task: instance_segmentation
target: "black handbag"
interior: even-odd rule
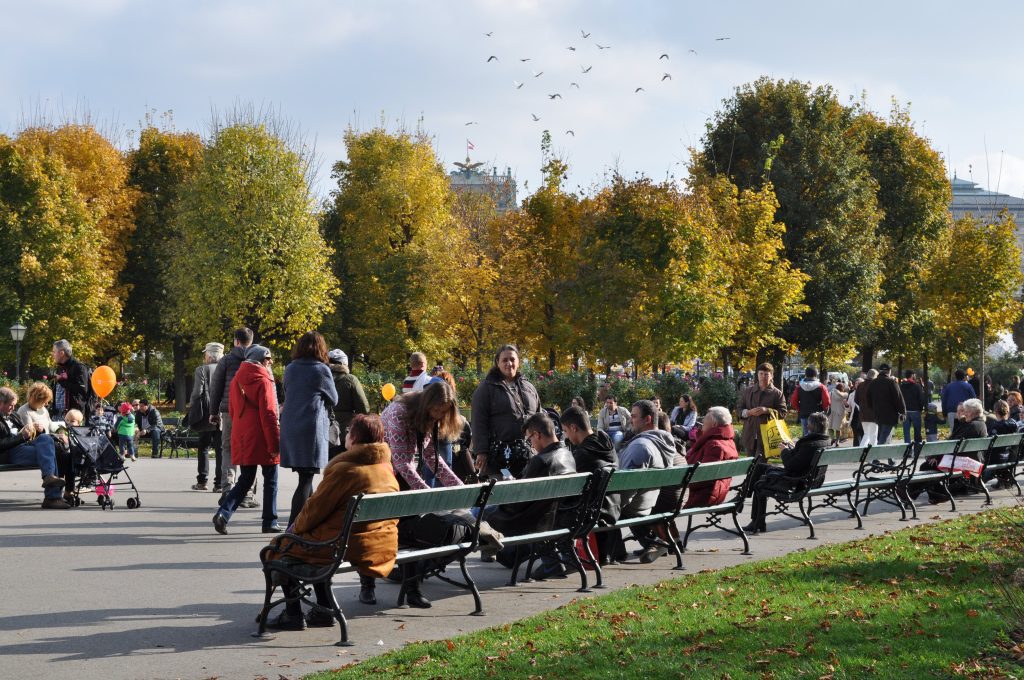
[[[492,470],[508,469],[515,479],[521,478],[532,453],[532,449],[525,439],[520,438],[509,441],[496,441],[491,444],[488,455],[488,467]]]

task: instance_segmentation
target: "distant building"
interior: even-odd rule
[[[499,175],[496,168],[492,168],[490,173],[479,169],[485,164],[481,162],[471,163],[468,155],[464,163],[453,163],[458,169],[450,172],[450,181],[452,189],[457,193],[472,193],[487,194],[492,197],[499,213],[509,212],[517,207],[516,183],[511,173],[511,169],[507,167],[505,175]]]
[[[953,176],[952,183],[952,200],[950,208],[953,219],[959,219],[969,214],[980,221],[989,222],[997,220],[1001,211],[1005,209],[1014,217],[1018,242],[1024,250],[1024,198],[1016,197],[983,189],[976,183]]]

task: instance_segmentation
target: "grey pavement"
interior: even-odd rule
[[[508,570],[471,558],[470,569],[482,589],[485,617],[466,616],[473,609],[471,595],[441,582],[429,581],[423,591],[434,603],[432,610],[396,609],[397,585],[378,583],[378,607],[358,604],[356,578],[350,575],[338,578],[334,590],[349,620],[354,647],[336,648],[337,630],[318,628],[278,634],[274,640],[261,641],[251,637],[264,588],[257,554],[268,538],[260,533],[260,509],[240,510],[231,521],[227,537],[215,533],[211,523],[217,494],[187,490],[196,479],[194,459],[138,460],[129,470],[140,490],[143,507],[132,510],[125,508],[126,491],[117,489],[115,510],[101,510],[90,496],[86,505],[70,511],[41,510],[38,472],[0,473],[0,564],[3,570],[3,596],[0,600],[0,653],[4,677],[74,677],[79,680],[153,678],[297,678],[314,671],[335,668],[417,640],[439,639],[512,621],[589,596],[575,592],[576,578],[507,586]],[[719,568],[907,527],[891,507],[875,507],[865,521],[866,531],[856,531],[854,521],[834,509],[814,513],[819,540],[807,540],[807,530],[789,519],[769,519],[769,533],[751,538],[753,556],[741,556],[740,540],[712,530],[695,534],[685,560],[686,573]],[[680,576],[667,556],[650,565],[633,563],[605,568],[606,583],[611,590]],[[284,523],[296,478],[293,472],[282,469],[278,509]],[[954,517],[947,505],[918,506],[923,522]],[[975,496],[957,502],[961,513],[981,511],[983,498]],[[994,492],[997,505],[1015,504],[1011,491]],[[848,476],[849,470],[837,469],[829,475]]]

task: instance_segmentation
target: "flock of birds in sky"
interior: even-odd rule
[[[592,71],[594,64],[582,62],[578,64],[580,73],[577,80],[585,82],[585,78]],[[612,49],[612,45],[605,45],[592,40],[589,44],[593,45],[599,53]],[[545,92],[548,100],[563,100],[562,92]],[[666,67],[671,57],[668,53],[662,53],[658,58],[658,63]],[[486,59],[486,63],[493,64],[501,63],[501,58],[495,54],[490,54]],[[578,56],[582,56],[582,46],[579,51],[576,45],[568,45],[566,50]],[[544,76],[544,71],[531,68],[530,72],[534,80]],[[667,71],[663,71],[658,83],[672,80],[672,74]],[[512,86],[517,90],[522,89],[526,84],[524,77],[524,81],[513,80]],[[568,84],[568,90],[582,88],[580,82],[573,81]],[[590,37],[591,33],[581,30],[580,38],[586,42]],[[645,92],[645,87],[637,86],[633,91],[634,96]],[[519,63],[525,64],[532,61],[530,57],[517,58]],[[533,122],[540,122],[542,118],[535,113],[530,113]],[[569,128],[564,134],[575,137],[575,131]],[[720,42],[730,40],[730,37],[719,37],[714,40]],[[478,121],[467,121],[464,126],[478,125]],[[483,34],[488,39],[495,34],[492,30]],[[697,51],[689,48],[688,53],[697,56]]]

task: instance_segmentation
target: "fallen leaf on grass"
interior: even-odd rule
[[[979,616],[979,612],[977,610],[973,609],[969,609],[966,613],[967,617],[972,618],[974,618]]]
[[[452,640],[448,639],[450,640],[445,640],[446,646],[449,652],[450,651],[454,651],[455,647],[455,645]]]

